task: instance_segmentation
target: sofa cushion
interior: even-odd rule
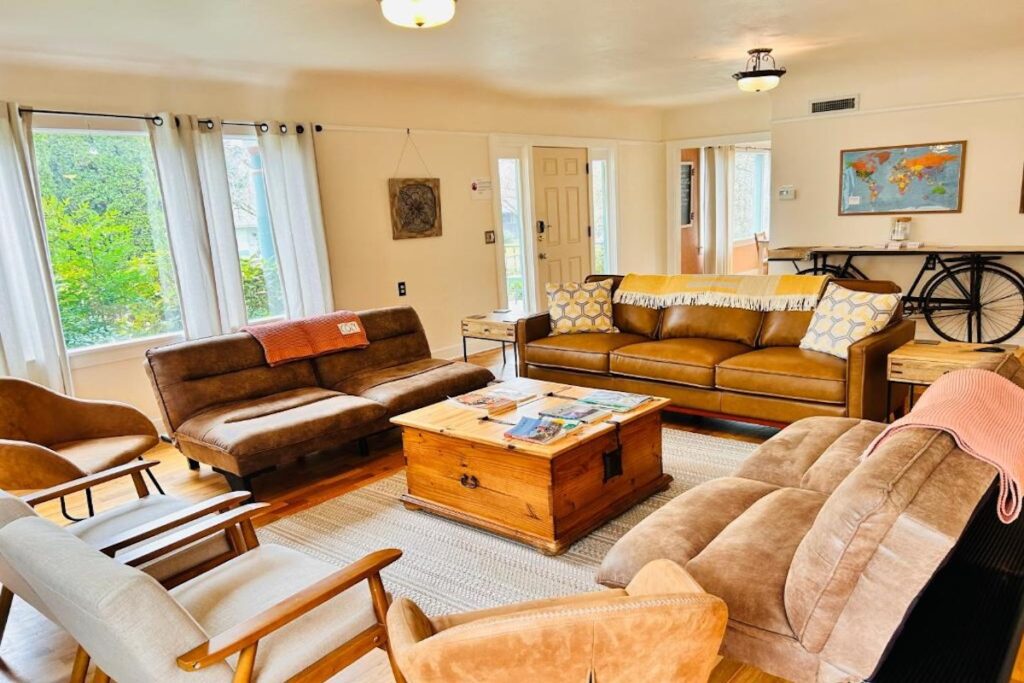
[[[717,364],[730,357],[749,352],[751,348],[740,343],[715,339],[689,338],[679,338],[645,342],[618,348],[610,354],[610,371],[614,374],[645,378],[711,388],[715,386],[715,368]]]
[[[662,309],[641,306],[629,304],[615,303],[613,307],[613,318],[615,326],[621,332],[637,334],[652,338],[656,336],[662,313]]]
[[[900,294],[881,294],[851,290],[834,284],[829,285],[815,310],[807,331],[800,343],[800,348],[822,352],[846,359],[851,345],[885,328],[894,317],[901,303]]]
[[[720,363],[716,371],[716,386],[722,389],[784,398],[841,404],[846,402],[846,361],[827,354],[790,347],[771,347],[732,357]]]
[[[579,334],[550,336],[530,342],[526,346],[526,359],[527,363],[565,369],[605,374],[609,372],[609,355],[612,350],[625,346],[650,340],[640,335],[623,333],[581,333]]]
[[[556,284],[549,283],[546,285],[551,331],[553,335],[598,332],[614,332],[612,300],[612,288],[613,280],[609,279],[593,282],[571,282]]]
[[[228,453],[240,460],[271,450],[296,445],[357,427],[385,417],[387,409],[379,403],[360,397],[346,395],[320,388],[307,388],[282,392],[263,398],[232,403],[209,409],[186,421],[177,432],[177,437],[215,448]]]
[[[753,347],[755,345],[763,316],[762,312],[735,308],[694,305],[677,305],[666,308],[663,313],[659,335],[660,339],[677,338],[703,338],[733,341]]]
[[[730,620],[789,636],[793,634],[786,611],[786,584],[794,554],[828,497],[820,493],[792,488],[784,488],[772,492],[756,501],[723,530],[697,556],[684,566],[708,593],[721,597],[729,606]]]
[[[347,394],[357,395],[383,405],[390,416],[406,412],[461,394],[481,388],[494,380],[494,375],[487,369],[472,364],[430,358],[381,369],[372,369],[352,376],[336,385],[335,389]]]
[[[758,347],[789,346],[798,346],[806,333],[814,311],[770,311],[765,313],[758,341]]]

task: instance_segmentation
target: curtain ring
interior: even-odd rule
[[[155,116],[151,119],[153,123],[158,126],[162,126],[164,122],[163,118],[160,116]]]
[[[208,130],[213,130],[215,126],[214,120],[210,119],[212,120],[207,120],[204,122]]]
[[[280,130],[282,134],[286,134],[288,129],[287,130],[287,125],[283,124],[280,124]]]
[[[296,132],[301,135],[304,131],[304,127],[300,124],[296,126]]]
[[[269,130],[269,125],[266,123],[260,123],[259,126],[259,130],[262,132],[268,132]]]
[[[314,128],[316,132],[321,132],[324,130],[322,125],[320,124],[316,124],[315,123]]]

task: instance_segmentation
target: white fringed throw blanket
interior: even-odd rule
[[[627,274],[614,295],[614,302],[656,308],[682,304],[729,307],[760,311],[798,311],[815,309],[829,276],[801,275],[656,275]]]

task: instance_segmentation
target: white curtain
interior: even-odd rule
[[[309,124],[290,124],[272,121],[265,131],[256,127],[264,169],[271,219],[287,309],[287,317],[295,318],[326,313],[334,310],[330,273],[326,247],[313,140],[313,127]]]
[[[150,121],[149,128],[163,199],[172,256],[178,281],[185,335],[190,340],[234,331],[246,323],[237,250],[220,126],[216,122],[212,131],[196,117],[163,113],[157,116],[162,122]]]
[[[205,211],[212,261],[217,288],[222,332],[236,331],[246,324],[247,320],[234,219],[225,157],[222,120],[215,118],[200,121],[192,115],[189,119],[191,129],[195,130],[196,153]]]
[[[56,294],[51,273],[44,225],[36,186],[31,131],[31,114],[27,111],[20,118],[17,104],[4,102],[4,110],[0,116],[0,372],[36,382],[64,393],[72,393],[71,376],[60,326]]]
[[[732,270],[732,250],[729,212],[730,196],[735,169],[735,148],[731,146],[713,146],[704,149],[705,189],[703,196],[703,213],[705,217],[704,234],[705,241],[704,268],[706,273],[729,274]]]

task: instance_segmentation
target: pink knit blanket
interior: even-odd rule
[[[863,457],[869,456],[882,442],[899,430],[913,427],[938,429],[950,434],[962,451],[994,466],[998,470],[1000,486],[998,513],[1002,522],[1008,524],[1016,520],[1021,511],[1021,485],[1024,480],[1024,388],[991,371],[978,369],[962,369],[943,375],[926,390],[911,412],[886,428],[865,450]]]

